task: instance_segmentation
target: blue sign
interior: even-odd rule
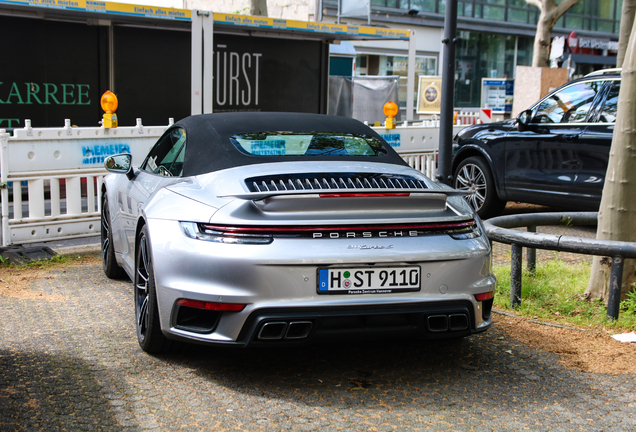
[[[82,153],[83,156],[82,163],[84,165],[103,164],[106,157],[112,155],[124,153],[131,153],[130,148],[128,144],[111,144],[107,145],[102,145],[82,146]]]
[[[392,147],[400,147],[401,145],[401,138],[400,134],[394,133],[396,134],[380,134],[381,137]]]

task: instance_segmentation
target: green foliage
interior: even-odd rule
[[[636,315],[636,290],[626,294],[627,298],[620,303],[620,312],[623,313]]]
[[[603,302],[596,300],[587,300],[583,296],[588,283],[591,269],[591,262],[573,263],[567,263],[557,260],[552,260],[537,264],[536,274],[532,274],[524,270],[522,278],[522,285],[521,304],[514,312],[519,315],[534,319],[556,322],[566,325],[602,330],[609,329],[615,333],[623,330],[632,331],[636,325],[636,293],[632,292],[625,301],[621,302],[621,312],[617,321],[608,320],[606,307]],[[494,270],[497,277],[497,294],[495,298],[495,307],[501,309],[510,311],[510,265],[495,265]]]
[[[33,268],[42,268],[40,269],[53,268],[59,264],[67,264],[71,263],[75,260],[79,260],[82,258],[79,256],[76,257],[64,255],[55,255],[49,259],[32,261],[18,266],[16,267]]]
[[[237,10],[233,12],[232,13],[236,15],[249,15],[249,12],[250,8],[248,7],[244,7],[244,8]]]

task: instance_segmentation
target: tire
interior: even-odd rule
[[[143,226],[137,243],[135,264],[134,293],[136,328],[139,345],[147,353],[156,354],[169,352],[176,345],[173,341],[166,338],[161,329],[157,300],[154,270],[147,226]]]
[[[482,219],[485,219],[499,215],[504,209],[506,202],[498,198],[491,169],[485,160],[481,157],[469,157],[462,161],[458,166],[454,174],[454,187],[459,190],[471,192],[471,194],[465,196],[466,200]]]
[[[119,266],[116,260],[112,237],[111,222],[109,210],[108,201],[105,193],[102,200],[101,221],[101,251],[103,270],[106,276],[111,279],[121,279],[127,276],[123,268]]]

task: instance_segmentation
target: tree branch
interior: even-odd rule
[[[577,3],[580,1],[578,0],[564,0],[559,4],[557,5],[556,10],[556,17],[557,19],[564,15],[565,13]]]
[[[536,7],[541,11],[543,8],[541,0],[526,0],[527,5],[528,4]]]

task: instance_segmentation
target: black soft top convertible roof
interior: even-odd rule
[[[407,165],[401,157],[373,130],[357,120],[343,117],[314,114],[292,113],[247,112],[245,113],[221,113],[194,115],[183,119],[174,124],[166,133],[176,127],[183,127],[186,132],[186,149],[183,170],[183,176],[193,176],[238,166],[285,161],[330,161],[337,160],[377,162]],[[295,132],[337,132],[368,135],[378,139],[386,149],[386,153],[380,153],[375,157],[365,156],[256,156],[243,153],[231,143],[230,137],[237,134],[259,132],[278,132],[276,131]]]

